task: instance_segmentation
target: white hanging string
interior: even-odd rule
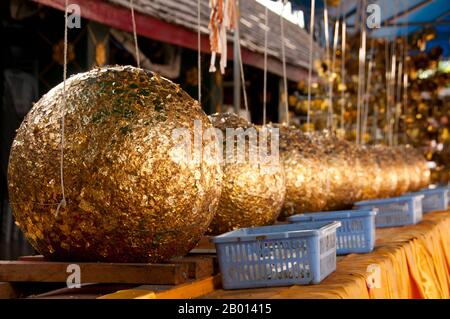
[[[247,120],[249,121],[251,120],[251,116],[249,112],[248,105],[246,90],[245,79],[243,67],[242,56],[240,38],[240,11],[237,11],[235,17],[235,21],[236,29],[235,31],[237,34],[238,43],[239,65],[241,77],[242,87],[244,100],[244,104],[246,113]],[[237,8],[239,8],[239,6],[237,3]]]
[[[285,7],[285,3],[286,2],[282,1],[282,8],[280,16],[281,38],[282,59],[283,71],[284,96],[285,109],[286,117],[286,122],[288,126],[290,122],[289,114],[288,101],[287,75],[286,72],[286,66],[285,47],[284,26],[284,18],[283,16]]]
[[[66,90],[67,68],[67,62],[68,30],[67,26],[68,12],[67,13],[68,5],[68,0],[65,0],[65,12],[64,19],[65,17],[64,34],[64,48],[63,73],[63,104],[61,110],[61,130],[60,153],[60,176],[61,192],[62,198],[56,209],[55,216],[57,217],[61,208],[65,208],[66,206],[65,188],[64,183],[64,154],[65,132],[65,123],[66,97]]]
[[[197,54],[198,82],[198,102],[201,107],[201,83],[202,79],[201,74],[201,29],[200,31],[201,25],[201,6],[200,1],[202,0],[197,0],[197,44],[198,50]]]
[[[365,87],[365,67],[366,45],[366,35],[365,20],[365,16],[363,13],[361,20],[361,46],[359,50],[358,84],[357,105],[357,114],[356,137],[356,142],[357,144],[361,143],[361,110]],[[365,0],[359,8],[365,8]]]
[[[360,86],[362,72],[361,71],[362,49],[360,46],[359,51],[358,57],[359,63],[358,80],[357,99],[357,104],[356,133],[356,143],[359,144],[360,140],[360,130],[361,110],[361,106],[360,102],[361,98],[361,84]]]
[[[406,20],[406,25],[403,42],[404,43],[403,50],[402,61],[403,59],[403,84],[402,82],[403,88],[402,105],[401,112],[401,116],[402,114],[406,115],[407,107],[407,98],[408,76],[407,64],[408,44],[408,20]],[[404,138],[403,142],[406,143],[406,134],[403,134]],[[405,8],[406,6],[405,2],[401,1]]]
[[[341,130],[343,131],[345,127],[344,123],[345,97],[345,65],[346,43],[346,24],[345,17],[343,18],[342,27],[342,37],[341,41],[342,41],[341,49],[342,53],[341,60],[341,81],[342,85],[341,98]]]
[[[134,4],[133,0],[130,0],[130,2],[132,21],[133,32],[135,47],[135,55],[138,68],[140,68],[140,55],[138,45],[137,35],[135,18],[134,9]]]
[[[395,47],[395,43],[393,43],[394,47],[393,49],[393,53],[391,62],[390,81],[391,106],[390,107],[391,111],[390,116],[394,110],[395,104],[395,99],[393,95],[395,95],[394,89],[395,91],[396,71],[396,58]],[[393,133],[394,121],[391,116],[389,120],[390,120],[389,125],[389,146],[393,146]]]
[[[328,81],[328,101],[327,124],[327,128],[329,129],[331,128],[332,116],[332,108],[331,93],[332,95],[331,88],[331,67],[330,50],[329,35],[328,14],[327,3],[328,2],[324,1],[324,11],[323,15],[324,21],[324,29],[325,35],[326,53],[327,69]]]
[[[335,67],[336,59],[337,43],[338,45],[339,29],[340,25],[339,20],[336,20],[335,25],[333,43],[333,55],[331,68],[330,81],[330,108],[332,112],[333,113],[329,115],[332,116],[334,112],[333,105],[333,97],[334,81]],[[331,120],[331,126],[333,126],[329,128],[334,129],[332,119]]]
[[[365,93],[363,99],[363,111],[362,132],[363,139],[362,140],[362,144],[365,144],[364,136],[366,135],[368,124],[369,104],[369,100],[371,89],[371,85],[372,71],[374,63],[373,61],[374,53],[374,38],[372,38],[371,43],[370,53],[368,65],[367,84],[365,91]]]
[[[263,91],[263,125],[267,124],[266,123],[266,115],[267,89],[267,56],[268,36],[268,9],[266,5],[265,7],[265,28],[264,49],[264,70]]]
[[[311,100],[311,85],[312,79],[313,47],[313,37],[314,29],[315,7],[315,0],[311,0],[310,26],[309,49],[309,55],[308,76],[308,93],[307,114],[307,129],[309,126],[310,122]]]
[[[398,145],[399,125],[400,118],[401,114],[401,107],[399,110],[398,105],[399,107],[401,99],[400,95],[401,95],[402,82],[403,68],[403,64],[401,60],[399,61],[398,67],[396,89],[397,89],[396,93],[395,104],[395,118],[394,116],[395,124],[395,136],[394,145]]]

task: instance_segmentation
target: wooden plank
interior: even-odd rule
[[[44,257],[43,255],[31,255],[29,256],[21,256],[17,259],[20,261],[35,261],[33,262],[47,261]]]
[[[113,283],[158,284],[167,284],[174,285],[184,283],[188,275],[188,264],[152,264],[90,263],[76,263],[80,267],[81,283]],[[64,262],[32,261],[24,261],[0,261],[0,281],[15,282],[66,282],[69,275],[66,268],[72,263]]]
[[[209,257],[201,256],[188,256],[180,258],[172,259],[170,263],[181,264],[188,264],[188,274],[189,278],[198,279],[208,277],[214,275],[214,269],[213,258]]]
[[[190,282],[177,286],[175,286],[158,291],[154,286],[148,286],[144,285],[131,289],[117,291],[117,292],[99,297],[99,299],[186,299],[197,298],[213,292],[221,287],[221,278],[219,274],[214,276],[208,277],[203,279]]]
[[[198,279],[203,278],[214,275],[214,257],[210,256],[198,256],[192,255],[190,256],[176,258],[167,263],[172,264],[186,264],[188,268],[188,277],[194,279]],[[31,256],[23,256],[19,257],[19,261],[40,262],[46,262],[44,256],[40,255],[35,255]]]
[[[5,282],[0,282],[0,299],[13,299],[18,297],[19,295],[18,291],[17,290],[11,283]]]
[[[215,275],[198,281],[186,283],[172,289],[167,290],[156,293],[156,299],[184,299],[197,298],[213,292],[214,291],[221,288],[221,275]]]

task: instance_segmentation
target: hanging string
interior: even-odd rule
[[[332,114],[330,114],[330,116],[334,113],[333,104],[333,97],[334,81],[335,67],[336,59],[337,43],[338,45],[339,29],[340,25],[339,20],[336,20],[335,25],[334,35],[333,42],[333,55],[331,68],[330,81],[330,101]],[[332,120],[331,123],[331,129],[334,129],[334,126]]]
[[[64,34],[64,44],[63,75],[63,103],[61,111],[61,130],[60,153],[60,178],[61,192],[62,198],[56,209],[55,216],[57,217],[61,208],[65,208],[66,206],[65,188],[64,183],[64,154],[65,132],[65,123],[66,97],[66,90],[67,68],[67,61],[68,31],[67,23],[68,15],[68,0],[65,0],[65,12],[64,19],[65,17]]]
[[[342,84],[341,99],[341,129],[343,132],[345,127],[344,125],[344,121],[345,99],[345,65],[346,43],[346,24],[345,17],[343,17],[342,28],[342,37],[341,41],[342,41],[341,49],[342,53],[341,60],[341,80]]]
[[[244,99],[244,103],[246,114],[247,120],[249,121],[251,120],[251,116],[249,112],[248,103],[247,98],[244,72],[243,67],[241,48],[240,37],[240,12],[234,15],[235,17],[235,28],[236,28],[235,32],[237,33],[238,45],[239,65],[241,77],[243,94]],[[237,3],[237,7],[239,7],[238,5]]]
[[[268,36],[268,9],[266,5],[265,7],[265,28],[264,49],[264,70],[263,91],[263,125],[267,124],[266,123],[266,113],[267,89],[267,56]]]
[[[366,135],[367,131],[368,122],[369,106],[369,100],[371,89],[371,82],[372,72],[374,61],[373,63],[374,51],[374,43],[375,39],[373,38],[372,38],[370,46],[370,52],[368,65],[367,84],[365,92],[363,99],[364,104],[363,105],[363,111],[362,132],[363,139],[362,140],[362,144],[365,144],[364,136]]]
[[[308,93],[307,114],[307,130],[309,127],[310,121],[311,99],[311,85],[312,79],[313,47],[313,35],[314,29],[315,7],[315,0],[311,0],[311,5],[310,24],[309,53],[308,77]]]
[[[392,53],[391,61],[390,84],[389,94],[390,98],[390,105],[389,132],[388,137],[389,145],[392,146],[394,145],[394,132],[396,125],[397,110],[396,101],[396,92],[395,87],[397,80],[397,48],[395,38],[392,42],[392,48],[391,55]],[[400,8],[397,2],[395,8],[395,14],[394,16],[396,20],[400,12]],[[397,34],[397,26],[394,27],[395,37]],[[401,58],[400,56],[399,62]],[[394,112],[394,114],[391,113]]]
[[[394,73],[393,82],[393,88],[392,92],[393,94],[393,106],[394,114],[392,130],[392,145],[398,145],[398,136],[399,122],[401,109],[399,110],[398,106],[400,102],[401,86],[402,75],[403,73],[402,66],[403,50],[399,43],[398,50],[399,55],[398,58],[398,62],[397,73]],[[403,12],[403,3],[400,9],[400,3],[397,3],[395,7],[396,11],[396,18],[402,10]],[[394,29],[395,31],[395,36],[397,36],[398,29],[396,25]],[[394,54],[397,54],[396,49],[394,49]],[[394,39],[394,43],[396,42]]]
[[[325,0],[324,5],[324,12],[323,14],[324,22],[325,41],[326,47],[326,59],[328,67],[327,66],[328,82],[328,101],[327,124],[327,128],[329,129],[331,128],[332,116],[332,103],[331,98],[332,92],[331,85],[331,68],[330,49],[329,36],[328,13],[327,4]]]
[[[134,9],[134,4],[133,0],[130,0],[131,13],[132,19],[132,23],[134,40],[135,48],[135,54],[137,63],[137,67],[140,68],[140,55],[138,45],[137,35],[135,18]]]
[[[365,80],[364,82],[365,70],[366,41],[365,15],[363,13],[360,21],[361,23],[361,46],[359,50],[359,62],[358,83],[357,106],[357,114],[356,137],[356,143],[360,145],[361,139],[361,115],[362,97],[364,96]],[[365,2],[364,0],[359,9],[365,8]]]
[[[386,87],[385,92],[386,90],[385,111],[385,139],[385,143],[389,145],[389,134],[390,108],[389,109],[390,102],[390,64],[391,64],[390,57],[390,51],[389,53],[390,47],[389,43],[386,39],[385,44],[385,83]]]
[[[394,145],[398,145],[399,124],[399,122],[401,114],[401,108],[399,108],[400,102],[401,89],[402,85],[403,65],[402,61],[400,60],[398,67],[396,89],[397,89],[395,101],[395,136]]]
[[[408,20],[406,20],[406,28],[403,39],[404,46],[403,47],[403,53],[402,57],[403,63],[403,84],[402,82],[403,88],[402,105],[401,112],[401,116],[402,114],[406,115],[407,107],[407,102],[408,96],[407,98],[408,77],[407,61],[408,47],[408,37],[407,39],[408,31]],[[404,137],[403,142],[405,143],[407,142],[406,138],[406,134],[403,134]],[[405,4],[402,0],[402,4],[404,4],[405,6]]]
[[[198,82],[198,102],[201,107],[202,100],[201,102],[202,95],[201,97],[201,80],[202,82],[201,71],[201,29],[200,31],[201,25],[201,9],[200,0],[197,0],[197,44],[198,50],[197,54]]]
[[[282,9],[280,15],[281,38],[282,59],[283,71],[284,95],[285,110],[286,116],[286,122],[288,126],[290,122],[289,114],[288,101],[287,75],[286,72],[286,66],[285,47],[284,26],[284,18],[283,16],[285,7],[285,3],[283,0],[282,5]]]
[[[395,119],[392,119],[392,112],[394,111],[395,103],[395,97],[392,95],[395,95],[395,91],[396,71],[396,57],[395,48],[395,44],[393,41],[393,53],[391,62],[390,81],[391,106],[390,109],[391,109],[390,114],[391,115],[389,125],[389,146],[393,146],[393,130]],[[395,118],[395,113],[394,116]]]

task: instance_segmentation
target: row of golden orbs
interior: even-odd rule
[[[151,72],[129,66],[116,66],[96,69],[70,77],[66,83],[66,104],[61,84],[51,90],[36,103],[19,128],[11,150],[8,178],[10,200],[17,224],[37,251],[51,260],[125,262],[157,262],[187,254],[204,234],[219,234],[236,228],[266,225],[293,213],[350,207],[356,200],[391,196],[418,189],[426,185],[429,178],[424,160],[413,149],[406,147],[390,148],[357,146],[327,133],[304,133],[296,128],[275,124],[270,126],[280,128],[280,165],[246,162],[242,163],[209,161],[200,156],[199,161],[181,162],[174,160],[172,151],[177,145],[172,132],[182,129],[195,140],[195,122],[200,123],[202,132],[209,128],[250,128],[263,130],[232,114],[213,115],[208,118],[196,101],[175,84]],[[63,167],[64,185],[67,204],[58,211],[62,190],[60,181],[61,113],[65,116]],[[200,146],[205,147],[206,141],[200,139]]]

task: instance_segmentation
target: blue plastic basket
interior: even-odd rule
[[[437,188],[423,189],[413,194],[425,195],[422,201],[422,208],[424,213],[433,212],[431,211],[447,210],[449,203],[449,189],[446,187],[439,187]]]
[[[339,221],[342,225],[337,230],[337,254],[340,255],[352,253],[367,253],[373,251],[375,244],[375,217],[377,213],[377,209],[362,209],[360,210],[354,210],[336,211],[312,213],[295,215],[288,218],[288,221],[298,223],[324,221]]]
[[[318,223],[288,224],[240,229],[217,236],[212,239],[215,244],[221,271],[223,289],[234,289],[264,287],[303,284],[319,283],[336,269],[336,230],[341,224],[337,222],[316,222]]]
[[[403,196],[385,199],[363,201],[355,203],[355,208],[358,209],[376,208],[378,211],[375,220],[376,227],[392,227],[416,224],[422,220],[422,201],[423,195],[405,195]]]

